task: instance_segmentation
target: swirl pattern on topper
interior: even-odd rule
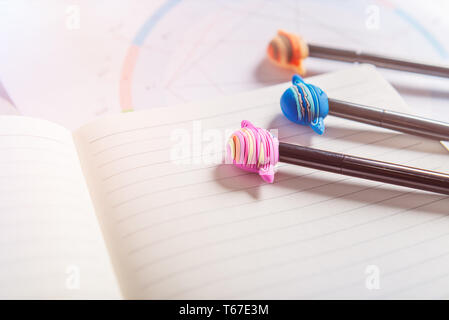
[[[279,140],[268,131],[264,129],[256,127],[246,120],[241,121],[241,129],[234,132],[228,140],[226,153],[227,159],[240,168],[252,172],[258,172],[262,179],[267,182],[272,183],[274,179],[274,168],[279,159]]]
[[[323,134],[325,129],[323,120],[327,115],[329,111],[328,97],[325,92],[315,85],[306,83],[299,75],[294,75],[292,79],[292,86],[284,92],[281,98],[280,103],[283,114],[291,121],[303,125],[309,125],[317,134]]]
[[[299,36],[298,35],[281,30],[279,30],[277,34],[270,42],[267,49],[268,58],[273,62],[279,66],[289,68],[302,75],[305,75],[306,71],[303,61],[309,54],[308,46],[304,39]]]

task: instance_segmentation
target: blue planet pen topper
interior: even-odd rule
[[[284,92],[281,98],[280,103],[283,114],[291,121],[298,124],[310,126],[315,132],[321,135],[324,133],[325,128],[323,119],[328,115],[329,109],[329,105],[328,98],[325,92],[315,85],[306,83],[299,75],[294,75],[292,79],[292,86]]]

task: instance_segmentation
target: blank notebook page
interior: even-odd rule
[[[439,143],[330,116],[325,120],[326,134],[318,137],[311,129],[288,122],[280,113],[279,98],[289,83],[217,100],[172,108],[152,110],[112,116],[83,127],[74,135],[96,209],[100,217],[124,296],[130,298],[235,298],[244,299],[449,297],[449,197],[279,163],[274,184],[265,184],[257,174],[251,174],[228,165],[213,163],[222,158],[223,145],[231,132],[239,128],[241,119],[251,120],[256,126],[278,129],[279,140],[375,159],[449,172],[448,155]],[[330,97],[397,110],[404,109],[404,103],[397,93],[371,66],[358,67],[311,78],[311,82],[322,87]],[[224,142],[218,147],[209,143],[213,138]]]

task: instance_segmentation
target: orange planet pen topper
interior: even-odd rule
[[[282,30],[279,30],[277,35],[269,44],[267,51],[268,56],[272,62],[282,67],[290,68],[300,75],[305,75],[306,72],[303,61],[309,54],[308,45],[300,36],[286,32]]]

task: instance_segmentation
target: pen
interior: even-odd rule
[[[301,36],[283,31],[279,30],[277,35],[269,44],[267,51],[268,57],[275,63],[283,67],[291,68],[301,75],[305,75],[306,71],[303,62],[306,57],[312,57],[350,62],[367,63],[372,64],[378,67],[442,77],[449,77],[449,66],[439,65],[402,59],[376,54],[367,53],[360,51],[336,48],[313,44],[308,44]]]
[[[364,158],[281,142],[267,130],[253,126],[249,121],[243,120],[241,128],[233,133],[227,143],[227,160],[242,169],[253,172],[257,172],[266,182],[272,183],[274,179],[274,167],[278,161],[344,175],[417,189],[449,195],[449,175],[443,173]]]
[[[306,83],[299,75],[294,75],[292,81],[292,86],[285,90],[280,100],[280,105],[283,113],[289,120],[298,124],[310,126],[316,133],[323,134],[325,129],[324,123],[324,119],[328,114],[339,117],[364,123],[424,137],[441,141],[449,141],[449,124],[444,122],[387,110],[379,108],[328,98],[327,94],[320,88],[312,84]]]

